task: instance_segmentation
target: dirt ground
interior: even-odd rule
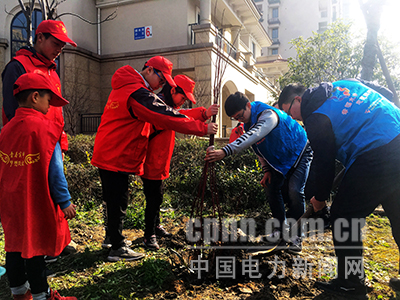
[[[332,300],[341,298],[329,296],[314,287],[316,280],[328,280],[332,278],[329,268],[321,267],[321,263],[332,263],[334,258],[333,244],[330,237],[331,233],[328,229],[321,235],[318,241],[314,235],[304,239],[302,252],[295,255],[281,249],[269,254],[255,255],[247,251],[249,247],[256,247],[264,245],[255,241],[249,243],[213,244],[207,249],[194,249],[194,245],[189,245],[186,239],[186,227],[187,217],[176,220],[167,220],[164,227],[173,234],[172,238],[158,240],[162,248],[158,251],[163,259],[167,260],[171,265],[173,274],[164,284],[161,289],[135,294],[134,299],[229,299],[233,300],[246,299],[250,300],[259,299],[301,299]],[[72,238],[78,245],[78,251],[83,253],[88,243],[95,244],[98,248],[104,237],[104,232],[102,226],[87,226],[83,224],[71,229]],[[388,286],[389,276],[377,276],[368,281],[370,299],[400,299]],[[374,243],[384,244],[385,249],[392,250],[397,252],[397,248],[390,234],[386,230],[383,237],[376,231],[369,231],[367,235],[373,235],[374,244],[366,243],[365,259],[372,259],[371,254],[377,251]],[[142,230],[124,230],[125,235],[133,242],[133,248],[142,248],[143,234]],[[191,269],[196,269],[196,264],[190,264],[201,255],[201,260],[208,262],[208,270],[201,271],[201,279],[196,271],[191,273]],[[90,254],[90,258],[98,254],[100,260],[106,260],[107,250],[100,250]],[[9,300],[2,297],[2,289],[8,289],[3,278],[0,281],[0,300]],[[391,272],[398,267],[395,263]],[[235,272],[227,272],[233,269],[234,264]],[[391,257],[398,262],[398,257]],[[247,269],[242,268],[247,265]]]
[[[269,254],[253,255],[245,250],[250,246],[262,246],[262,243],[239,243],[231,244],[232,249],[217,249],[223,245],[211,245],[212,250],[202,250],[191,249],[192,245],[188,246],[185,229],[187,218],[182,218],[179,224],[171,222],[167,223],[164,227],[173,234],[172,239],[159,239],[160,247],[170,249],[165,256],[172,266],[174,276],[165,284],[162,292],[158,292],[151,295],[143,295],[143,299],[246,299],[250,300],[257,299],[302,299],[331,300],[339,298],[328,295],[313,286],[317,280],[329,280],[331,275],[324,273],[332,271],[320,266],[324,262],[333,262],[334,254],[330,230],[325,230],[318,240],[314,235],[304,239],[302,252],[295,255],[285,250],[278,250]],[[379,282],[379,289],[374,288],[375,283],[368,281],[370,299],[400,299],[388,286],[388,277],[375,279]],[[72,232],[74,240],[82,246],[88,238],[101,242],[103,238],[103,230],[95,230],[89,232],[76,229]],[[217,259],[223,260],[227,257],[234,257],[235,270],[235,276],[224,274],[219,267],[220,272],[217,277]],[[202,255],[202,260],[208,261],[208,271],[202,271],[200,280],[198,273],[190,271],[191,261],[197,259],[198,255]],[[143,231],[139,230],[125,230],[125,235],[136,244],[142,244]],[[253,272],[243,272],[243,263],[249,260],[250,256],[259,263],[258,270]],[[383,237],[396,248],[392,236]],[[307,261],[308,270],[304,271],[306,263]],[[366,251],[367,255],[371,249],[367,247]]]

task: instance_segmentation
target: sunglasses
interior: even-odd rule
[[[288,110],[287,113],[290,117],[291,115],[291,109],[294,102],[296,98],[296,97],[292,99],[294,100],[292,100]]]
[[[159,77],[159,79],[160,85],[164,85],[166,82],[165,78],[162,78],[156,70],[156,69],[153,68],[154,73]]]

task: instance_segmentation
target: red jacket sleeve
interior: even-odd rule
[[[133,118],[137,118],[139,120],[153,124],[158,128],[173,130],[185,134],[191,134],[201,136],[207,134],[207,127],[209,126],[202,121],[193,119],[178,112],[179,111],[167,105],[156,95],[150,91],[144,88],[141,88],[132,93],[128,101],[128,108]]]
[[[63,130],[60,140],[60,144],[62,152],[68,151],[68,139],[67,135],[64,130]]]
[[[210,118],[207,118],[206,113],[207,109],[203,107],[196,107],[198,108],[188,109],[180,109],[179,111],[180,113],[192,118],[196,120],[200,120],[204,122]]]

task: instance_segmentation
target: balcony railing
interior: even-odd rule
[[[98,113],[91,113],[89,114],[82,114],[81,117],[81,133],[87,134],[96,133],[99,126],[100,125],[101,117],[102,114]]]
[[[268,19],[268,24],[280,24],[280,22],[279,18],[272,18]]]
[[[276,45],[280,44],[280,42],[278,38],[273,38],[272,41],[272,45]]]
[[[273,4],[280,3],[280,0],[268,0],[269,5],[270,4]]]
[[[236,60],[237,51],[236,47],[231,44],[227,39],[218,32],[215,39],[215,43],[220,47],[229,55]]]
[[[192,28],[194,28],[192,27],[199,24],[197,23],[192,23],[187,25],[190,27],[190,44],[192,45],[196,44],[195,35],[195,34]]]

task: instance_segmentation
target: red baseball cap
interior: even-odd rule
[[[184,92],[187,98],[195,104],[196,104],[196,100],[193,94],[195,83],[193,80],[188,77],[184,75],[178,75],[174,77],[174,80],[177,86],[183,89]]]
[[[60,86],[56,86],[52,84],[49,78],[40,71],[39,72],[35,71],[34,73],[26,73],[22,75],[18,78],[14,84],[13,89],[13,94],[15,95],[22,91],[31,89],[36,90],[43,89],[52,91],[52,97],[50,101],[50,105],[55,106],[63,106],[69,102],[61,96],[60,90]]]
[[[68,43],[75,47],[78,45],[67,36],[67,31],[63,22],[62,21],[50,20],[43,20],[38,26],[36,30],[36,34],[41,33],[49,33],[54,37],[63,42]]]
[[[172,62],[165,58],[161,56],[157,56],[150,58],[145,64],[145,66],[151,66],[155,69],[161,71],[167,81],[170,85],[172,87],[176,87],[176,85],[171,75],[173,66]]]

